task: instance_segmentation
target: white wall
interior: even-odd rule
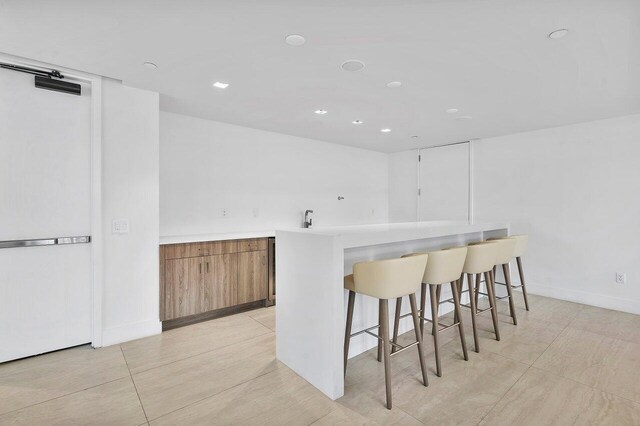
[[[389,176],[389,222],[409,222],[417,220],[417,196],[418,174],[418,150],[410,150],[389,154],[388,158]]]
[[[473,197],[474,221],[506,221],[511,223],[513,233],[530,234],[529,248],[523,259],[529,292],[533,293],[640,314],[640,166],[640,115],[623,117],[473,141]],[[405,177],[414,166],[413,150],[390,155],[389,181],[390,217],[392,221],[404,212],[414,212],[416,199],[408,196],[416,190],[415,180]],[[615,272],[627,273],[627,284],[615,284]]]
[[[474,208],[476,221],[503,220],[511,222],[513,232],[530,234],[530,247],[524,259],[530,292],[640,314],[640,166],[640,115],[617,118],[481,140],[474,144]],[[615,271],[627,273],[627,285],[615,284]]]
[[[162,330],[159,320],[159,261],[158,257],[159,227],[159,101],[157,93],[131,88],[106,79],[103,81],[102,104],[102,170],[103,270],[103,346],[158,333]],[[130,226],[130,234],[112,234],[111,226],[114,219],[128,219]]]
[[[265,230],[271,230],[277,227],[301,227],[304,209],[314,209],[314,226],[321,226],[386,222],[388,218],[388,162],[386,154],[175,114],[160,112],[160,234],[168,235]],[[223,218],[222,209],[227,209],[227,216]],[[338,202],[338,196],[346,197]]]

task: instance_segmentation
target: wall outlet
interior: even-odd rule
[[[229,216],[230,214],[228,209],[226,208],[222,208],[221,211],[221,217],[225,218]]]
[[[128,234],[130,230],[129,225],[128,219],[120,219],[116,220],[112,220],[112,234]]]
[[[626,273],[618,272],[617,271],[615,277],[617,285],[618,284],[626,284]]]

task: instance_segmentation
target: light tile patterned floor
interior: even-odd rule
[[[512,326],[506,302],[500,302],[501,342],[494,341],[490,316],[485,313],[479,321],[481,353],[474,353],[469,314],[464,314],[470,361],[464,362],[457,334],[452,329],[442,335],[443,377],[436,377],[432,341],[425,333],[430,386],[422,387],[416,351],[407,350],[392,359],[394,409],[386,411],[383,369],[372,350],[349,361],[345,397],[333,402],[275,359],[275,311],[271,307],[173,330],[156,336],[98,350],[82,347],[0,365],[0,424],[107,424],[111,425],[268,424],[282,425],[389,424],[577,425],[586,424],[640,425],[640,316],[633,315],[531,295],[531,312],[526,312],[517,292],[519,326]],[[400,339],[411,339],[409,333]]]

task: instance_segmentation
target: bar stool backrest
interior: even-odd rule
[[[498,250],[496,257],[496,265],[500,265],[508,263],[514,257],[514,253],[516,246],[517,240],[510,238],[502,238],[504,239],[491,240],[490,239],[491,243],[495,243],[499,245]]]
[[[521,257],[524,253],[526,250],[528,242],[528,235],[515,235],[509,237],[512,238],[516,240],[516,246],[515,248],[513,257]]]
[[[356,263],[353,267],[353,275],[355,288],[355,292],[371,296],[380,299],[392,299],[414,293],[420,288],[428,257],[427,253],[422,255],[400,258]]]
[[[422,281],[423,283],[437,285],[446,284],[458,280],[461,275],[467,253],[467,247],[457,247],[455,248],[428,252],[428,261]],[[402,256],[405,257],[418,255],[421,253],[413,253]]]
[[[509,237],[498,237],[494,238],[489,238],[488,240],[484,241],[470,243],[470,245],[475,245],[487,243],[494,243],[499,245],[498,250],[496,256],[496,265],[501,265],[507,263],[514,257],[514,253],[516,244],[516,240]]]
[[[496,263],[497,256],[498,254],[499,244],[492,242],[480,242],[482,243],[473,244],[466,247],[468,249],[464,266],[462,271],[466,274],[478,274],[490,271]]]

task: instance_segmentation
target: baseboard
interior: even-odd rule
[[[257,301],[215,310],[193,315],[178,318],[170,320],[166,320],[162,321],[162,331],[166,331],[180,327],[195,324],[200,322],[207,321],[225,316],[237,314],[255,309],[267,307],[268,300],[259,300]]]
[[[624,299],[607,295],[593,293],[570,289],[560,288],[556,286],[546,286],[537,284],[527,283],[527,292],[533,294],[574,302],[598,307],[640,315],[640,301],[634,300]]]
[[[107,328],[103,330],[102,342],[103,346],[108,346],[133,340],[162,333],[162,325],[160,321],[156,319],[152,319],[133,323],[125,324],[115,327]]]

